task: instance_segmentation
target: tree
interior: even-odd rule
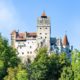
[[[7,73],[7,72],[8,67],[13,67],[17,66],[20,61],[18,57],[17,59],[16,51],[17,50],[15,50],[10,46],[9,45],[7,40],[0,35],[0,63],[2,68],[1,71],[0,76],[0,80],[2,80],[2,79]]]
[[[31,79],[34,80],[58,80],[61,74],[62,70],[64,66],[69,66],[70,65],[70,61],[66,55],[65,53],[58,54],[54,53],[52,53],[49,55],[48,56],[47,49],[46,48],[42,48],[38,51],[37,55],[38,54],[34,61],[32,62],[31,67]]]
[[[20,65],[19,64],[16,75],[17,80],[28,80],[28,74],[27,70]]]
[[[72,52],[72,62],[71,62],[73,73],[74,71],[74,79],[76,80],[80,80],[80,52],[78,50],[74,50],[76,51]]]
[[[65,67],[63,68],[63,72],[61,74],[61,78],[58,80],[74,80],[74,74],[72,70],[72,67],[70,65],[69,67]]]
[[[0,80],[1,78],[4,74],[4,66],[5,68],[4,63],[1,59],[0,62]]]
[[[61,74],[62,70],[64,66],[69,66],[70,65],[70,61],[65,53],[58,54],[54,53],[51,53],[51,55],[49,57],[48,72],[47,73],[48,78],[47,76],[47,80],[58,80]]]
[[[4,77],[4,80],[18,80],[16,78],[17,68],[14,68],[10,67],[9,69],[8,67],[7,73],[8,71],[8,75]]]
[[[4,77],[4,80],[28,80],[28,75],[27,70],[20,65],[18,67],[12,68],[13,67],[8,68],[8,75]]]
[[[43,48],[39,49],[38,53],[36,54],[38,54],[34,61],[32,62],[31,67],[31,77],[30,75],[31,79],[32,80],[46,80],[46,74],[48,70],[48,60],[47,49],[46,48]]]
[[[70,66],[66,67],[63,68],[63,73],[62,71],[61,76],[60,80],[65,80],[63,79],[68,80],[80,80],[80,52],[77,50],[76,50],[72,52],[71,57],[71,62]]]
[[[58,62],[59,55],[55,54],[56,53],[51,53],[51,55],[49,57],[48,68],[48,72],[46,73],[47,75],[46,74],[47,78],[46,80],[57,80],[58,76],[59,72],[58,74],[59,68],[58,70],[59,64],[59,60]]]

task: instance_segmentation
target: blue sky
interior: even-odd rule
[[[51,36],[55,37],[59,37],[63,38],[63,37],[65,33],[66,31],[66,33],[68,36],[68,37],[70,44],[74,46],[74,48],[78,48],[79,50],[80,46],[80,0],[0,0],[0,31],[4,37],[5,37],[10,40],[10,34],[12,30],[18,30],[23,32],[26,31],[31,32],[36,31],[36,27],[37,23],[36,25],[37,18],[39,15],[40,17],[43,11],[45,11],[48,17],[49,15],[51,19]]]

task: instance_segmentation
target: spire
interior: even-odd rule
[[[65,36],[64,36],[62,44],[65,46],[69,45],[68,39],[66,33]]]
[[[44,10],[41,16],[43,18],[47,18],[45,11]]]

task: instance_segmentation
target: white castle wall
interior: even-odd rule
[[[19,56],[22,60],[23,58],[23,61],[27,61],[28,58],[32,60],[35,58],[36,54],[35,52],[37,51],[35,51],[37,48],[37,44],[36,40],[28,40],[24,41],[17,41],[15,42],[15,46],[17,50],[18,54],[18,58]]]

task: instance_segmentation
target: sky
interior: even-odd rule
[[[36,32],[37,28],[36,25],[37,27],[37,17],[41,16],[42,12],[45,11],[47,16],[49,16],[51,20],[51,36],[54,37],[59,37],[63,38],[64,35],[67,34],[70,45],[73,45],[74,48],[80,49],[80,0],[0,0],[0,31],[3,36],[9,40],[10,43],[10,35],[13,30],[19,31],[18,30],[21,32]]]

